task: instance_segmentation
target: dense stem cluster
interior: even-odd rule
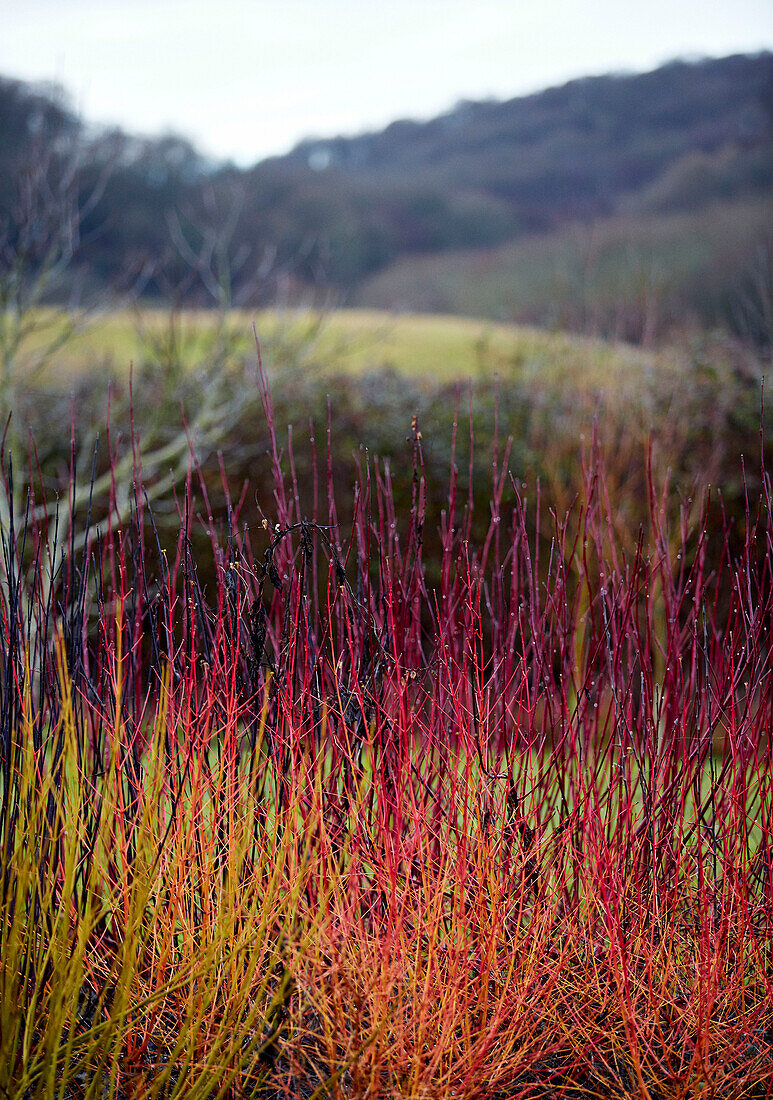
[[[651,528],[625,547],[615,535],[601,457],[592,449],[583,463],[576,504],[566,516],[538,515],[536,541],[527,503],[495,450],[486,539],[472,539],[473,484],[462,489],[452,466],[438,560],[429,571],[422,556],[426,493],[421,434],[414,423],[413,493],[409,513],[397,515],[388,467],[363,463],[354,491],[352,528],[339,529],[331,466],[313,458],[315,514],[303,515],[292,453],[281,454],[265,389],[276,489],[262,528],[244,528],[235,504],[217,527],[201,482],[218,581],[204,592],[191,536],[199,514],[192,474],[180,499],[177,544],[163,547],[137,471],[129,514],[98,529],[70,514],[60,546],[53,516],[31,505],[26,526],[3,530],[0,734],[0,1094],[10,1097],[642,1097],[764,1097],[773,1095],[773,814],[770,665],[773,555],[770,481],[748,507],[742,540],[698,524],[670,530],[663,501],[649,484]]]

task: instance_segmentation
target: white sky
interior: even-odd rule
[[[773,0],[252,0],[0,0],[0,74],[31,80],[57,80],[67,89],[75,106],[88,121],[114,123],[141,134],[172,130],[192,139],[203,152],[249,164],[264,156],[285,151],[302,138],[360,132],[402,117],[428,118],[452,106],[459,98],[508,97],[540,89],[575,76],[625,70],[645,70],[678,56],[716,56],[773,47]]]

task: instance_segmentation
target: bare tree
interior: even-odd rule
[[[194,448],[202,462],[218,443],[243,409],[245,394],[228,383],[216,362],[195,382],[195,399],[184,420],[175,410],[175,377],[164,378],[154,416],[126,435],[122,447],[111,455],[109,470],[93,479],[83,478],[70,488],[70,507],[60,508],[55,496],[28,509],[27,494],[19,491],[19,471],[25,467],[25,427],[16,417],[21,395],[74,336],[109,303],[105,293],[85,296],[78,266],[84,221],[95,209],[109,181],[112,164],[106,157],[94,179],[94,163],[89,164],[92,185],[84,192],[81,172],[83,152],[37,147],[18,174],[17,194],[0,222],[0,456],[5,492],[0,491],[0,536],[7,542],[5,554],[16,555],[18,535],[27,520],[51,519],[49,545],[41,550],[49,559],[48,583],[53,583],[62,549],[81,550],[88,533],[70,529],[75,515],[97,506],[112,524],[127,519],[132,502],[135,471],[141,466],[149,500],[161,498],[187,474]],[[195,277],[201,279],[210,271],[223,273],[226,255],[214,237],[194,264]],[[112,420],[132,420],[129,396],[112,404]],[[81,470],[90,469],[93,442],[85,437],[75,465]],[[228,302],[227,284],[222,283],[221,322],[225,327]],[[10,492],[9,477],[15,465],[17,493]],[[67,424],[57,423],[69,439]],[[0,584],[4,580],[0,561]]]
[[[113,165],[106,159],[87,193],[83,193],[81,170],[85,153],[79,145],[69,150],[39,146],[30,150],[16,176],[16,193],[9,210],[0,213],[0,413],[5,421],[13,409],[15,388],[22,367],[28,380],[39,372],[87,321],[97,308],[95,300],[85,301],[77,269],[82,225],[102,197]]]

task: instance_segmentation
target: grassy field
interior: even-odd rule
[[[620,343],[454,316],[393,313],[375,310],[336,310],[326,313],[307,311],[234,312],[228,316],[225,335],[236,353],[254,358],[253,323],[257,329],[268,367],[290,365],[316,374],[363,373],[387,369],[429,379],[432,383],[474,378],[533,381],[535,385],[559,385],[571,379],[575,385],[616,387],[622,379],[678,370],[680,355],[675,351],[647,351]],[[175,347],[182,358],[192,364],[210,352],[219,331],[217,314],[187,311],[174,316],[164,309],[123,310],[98,316],[56,353],[55,375],[76,377],[99,369],[125,375],[132,363],[137,366],[150,359],[158,361],[159,349]],[[22,369],[35,362],[41,341],[29,339],[20,362]]]

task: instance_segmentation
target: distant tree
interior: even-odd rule
[[[88,191],[83,191],[81,173],[85,152],[76,135],[73,142],[31,143],[15,174],[16,188],[8,207],[0,212],[0,418],[5,426],[12,414],[19,373],[23,368],[26,382],[32,380],[74,334],[81,329],[97,304],[82,295],[83,269],[79,269],[83,225],[102,197],[113,164],[107,158],[94,174]],[[7,425],[7,439],[17,438],[16,425]]]

